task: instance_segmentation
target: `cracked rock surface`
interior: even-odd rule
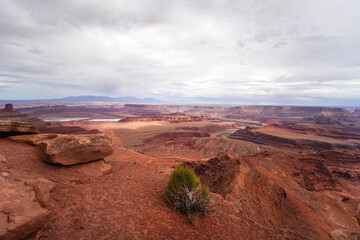
[[[21,239],[35,231],[44,225],[50,217],[50,196],[49,192],[55,185],[54,183],[36,174],[14,169],[0,168],[0,240]]]

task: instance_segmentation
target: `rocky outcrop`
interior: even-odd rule
[[[297,232],[297,238],[305,239],[315,234],[307,224],[301,217],[301,213],[291,198],[288,198],[287,193],[284,188],[267,177],[260,172],[249,165],[240,157],[235,154],[227,153],[215,157],[204,163],[199,164],[193,163],[187,165],[195,169],[196,174],[200,176],[202,182],[208,186],[212,192],[218,193],[224,197],[228,201],[235,203],[242,213],[259,223],[270,227],[288,229]]]
[[[51,205],[49,192],[55,185],[54,183],[38,175],[18,170],[1,168],[0,171],[0,240],[22,239],[43,226],[48,220],[50,216]]]
[[[111,139],[105,135],[100,134],[88,135],[73,135],[51,134],[32,134],[34,135],[12,136],[7,139],[17,142],[28,144],[34,146],[38,146],[42,150],[43,156],[43,161],[65,165],[70,165],[98,160],[111,155],[113,151],[111,141]]]
[[[319,152],[318,156],[325,160],[324,161],[327,167],[332,174],[333,175],[338,177],[347,179],[352,181],[356,181],[360,180],[360,154],[358,151],[342,150],[335,150],[333,151],[323,151]]]
[[[94,129],[88,130],[78,126],[65,126],[64,123],[57,123],[53,122],[47,125],[39,126],[39,129],[40,133],[48,133],[67,134],[97,134],[101,133],[98,129]]]
[[[112,154],[113,150],[110,138],[105,135],[100,134],[96,135],[58,135],[54,138],[49,140],[40,141],[37,145],[43,152],[43,160],[47,162],[52,163],[64,165],[70,165],[98,160],[108,156]]]
[[[38,128],[34,125],[27,123],[18,122],[16,121],[0,120],[0,137],[5,137],[17,135],[31,134],[35,134],[40,132],[39,131]]]
[[[326,156],[336,156],[337,151],[332,155],[330,150],[316,154],[312,153],[268,152],[253,155],[241,156],[231,153],[219,155],[206,161],[192,162],[185,164],[195,170],[196,174],[200,176],[202,182],[209,187],[211,191],[219,194],[237,206],[240,212],[260,224],[271,228],[280,229],[293,233],[295,237],[289,239],[329,239],[330,233],[335,236],[338,232],[331,233],[336,229],[342,229],[351,236],[358,236],[358,223],[354,215],[354,208],[353,204],[358,202],[360,188],[354,184],[354,180],[335,174],[331,168],[332,160]],[[358,169],[358,165],[349,164],[348,169]],[[356,161],[356,158],[347,161]]]
[[[5,104],[5,108],[4,109],[0,109],[0,120],[1,118],[4,119],[17,117],[21,117],[26,116],[26,115],[19,112],[14,108],[12,104]]]

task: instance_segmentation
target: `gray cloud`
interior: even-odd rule
[[[280,48],[286,45],[287,43],[288,42],[281,41],[276,43],[271,47],[274,48]]]
[[[91,0],[65,1],[21,0],[4,0],[0,9],[0,82],[3,87],[0,98],[50,98],[86,94],[116,96],[158,97],[164,100],[204,101],[215,102],[214,98],[224,102],[244,104],[356,105],[360,88],[360,55],[357,50],[360,43],[360,30],[356,23],[360,21],[360,2],[356,0],[344,1],[337,0],[295,1],[280,0],[274,1],[215,1],[167,1],[163,0],[147,1],[109,1]]]

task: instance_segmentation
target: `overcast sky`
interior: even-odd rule
[[[183,1],[159,0],[131,0],[127,1],[113,0],[2,0],[0,10],[0,99],[39,99],[81,95],[154,97],[165,101],[252,104],[319,105],[360,106],[360,0],[354,0],[243,0],[222,1],[200,0]]]

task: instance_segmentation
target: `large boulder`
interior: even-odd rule
[[[39,131],[38,128],[34,125],[33,124],[25,123],[14,121],[4,120],[0,120],[0,137],[6,137],[16,135],[32,134],[36,134],[40,132]]]
[[[40,176],[35,174],[13,169],[0,168],[0,240],[22,239],[43,226],[49,219],[51,211],[50,193],[49,192],[56,184]]]
[[[62,135],[58,134],[55,138],[48,140],[41,141],[36,145],[43,151],[43,160],[50,163],[54,163],[64,165],[71,165],[88,162],[101,159],[110,155],[114,152],[113,151],[111,140],[108,136],[102,134],[90,135]]]

